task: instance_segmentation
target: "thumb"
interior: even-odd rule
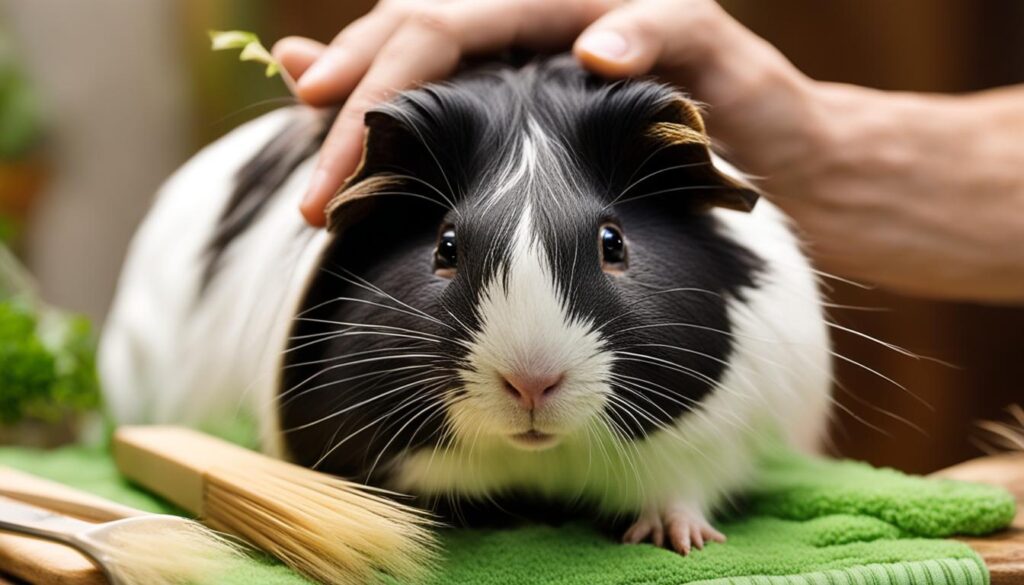
[[[294,79],[299,79],[314,62],[321,57],[326,49],[325,45],[314,40],[302,37],[293,36],[283,38],[276,42],[272,48],[272,55],[288,73]]]
[[[578,60],[587,68],[603,77],[616,78],[644,75],[653,68],[664,48],[664,29],[657,23],[659,10],[654,1],[638,1],[626,4],[606,14],[590,25],[576,40],[573,51]]]
[[[776,49],[734,19],[713,0],[633,0],[604,15],[584,30],[574,45],[574,53],[584,67],[597,74],[611,78],[639,76],[655,72],[666,81],[684,89],[696,99],[709,105],[708,128],[716,143],[729,148],[732,159],[754,173],[769,176],[806,155],[815,142],[807,138],[814,133],[815,116],[808,106],[814,102],[813,85]]]
[[[578,38],[574,46],[574,54],[585,67],[602,76],[616,78],[644,75],[656,69],[660,72],[670,73],[697,69],[709,65],[724,52],[747,52],[764,42],[735,22],[714,0],[633,0],[606,14],[589,26]]]

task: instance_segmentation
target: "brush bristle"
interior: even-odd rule
[[[194,585],[200,583],[218,583],[223,581],[223,577],[239,568],[248,557],[245,548],[197,522],[178,518],[160,517],[166,519],[157,526],[150,522],[129,523],[111,533],[108,538],[96,544],[101,553],[105,567],[125,585]]]
[[[233,465],[220,465],[206,472],[204,515],[207,524],[242,537],[304,574],[321,582],[343,585],[372,582],[382,572],[404,581],[415,582],[421,580],[433,566],[437,548],[432,528],[435,524],[425,512],[396,502],[359,485],[278,460],[246,458]]]
[[[1010,451],[1019,451],[1024,452],[1024,409],[1019,405],[1010,405],[1006,410],[1010,416],[1011,422],[983,421],[977,426],[987,434],[983,437],[977,438],[975,441],[982,450],[989,454]]]
[[[648,132],[651,137],[665,144],[671,145],[688,144],[700,144],[706,146],[710,144],[710,140],[706,134],[699,130],[682,124],[663,122],[659,122],[652,125]]]

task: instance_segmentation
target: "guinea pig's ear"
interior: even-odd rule
[[[637,176],[642,177],[648,173],[655,173],[641,191],[663,195],[697,208],[721,207],[751,212],[759,197],[759,191],[737,170],[714,154],[699,110],[693,101],[679,94],[653,117],[643,132],[643,139],[647,146],[639,152],[646,153]]]
[[[406,126],[396,114],[383,109],[369,111],[364,117],[366,128],[362,157],[357,169],[328,204],[326,210],[328,231],[342,230],[365,217],[373,206],[378,195],[407,191],[410,176],[429,185],[432,179],[429,174],[436,171],[436,165],[424,164],[430,159],[421,138]],[[436,194],[426,189],[421,197],[427,199]]]

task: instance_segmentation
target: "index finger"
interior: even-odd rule
[[[311,186],[301,206],[304,215],[312,225],[325,225],[324,207],[358,165],[364,137],[363,117],[367,111],[402,90],[447,77],[453,72],[464,55],[487,52],[514,46],[549,49],[556,46],[567,46],[582,29],[620,1],[618,0],[577,0],[563,3],[544,0],[506,0],[499,2],[467,2],[433,6],[411,15],[385,45],[342,109],[323,146]]]

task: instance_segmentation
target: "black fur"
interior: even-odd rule
[[[481,322],[475,308],[481,290],[492,278],[500,278],[524,206],[529,202],[566,308],[575,316],[596,323],[609,351],[643,353],[653,359],[639,361],[620,352],[614,372],[646,381],[653,393],[614,385],[616,393],[649,416],[641,417],[612,405],[611,416],[629,437],[642,437],[658,424],[670,422],[704,397],[722,373],[731,350],[725,297],[742,299],[744,288],[757,286],[759,258],[722,234],[707,207],[751,201],[710,166],[703,146],[659,142],[647,132],[655,122],[699,125],[673,89],[650,81],[606,83],[584,73],[568,58],[553,58],[518,68],[499,66],[464,73],[452,81],[403,94],[394,103],[368,115],[368,154],[356,182],[390,174],[396,182],[379,193],[337,207],[331,221],[340,228],[312,282],[295,324],[281,379],[280,412],[286,447],[298,463],[372,483],[386,483],[389,464],[398,453],[437,444],[446,431],[440,389],[459,390],[458,368],[467,368],[464,343]],[[517,156],[532,124],[546,137],[546,156],[537,175],[491,202],[485,197],[504,185],[495,181]],[[608,221],[621,225],[628,245],[629,265],[621,276],[602,272],[597,241],[599,226]],[[459,267],[453,280],[436,276],[432,261],[438,231],[450,223],[458,232]]]

